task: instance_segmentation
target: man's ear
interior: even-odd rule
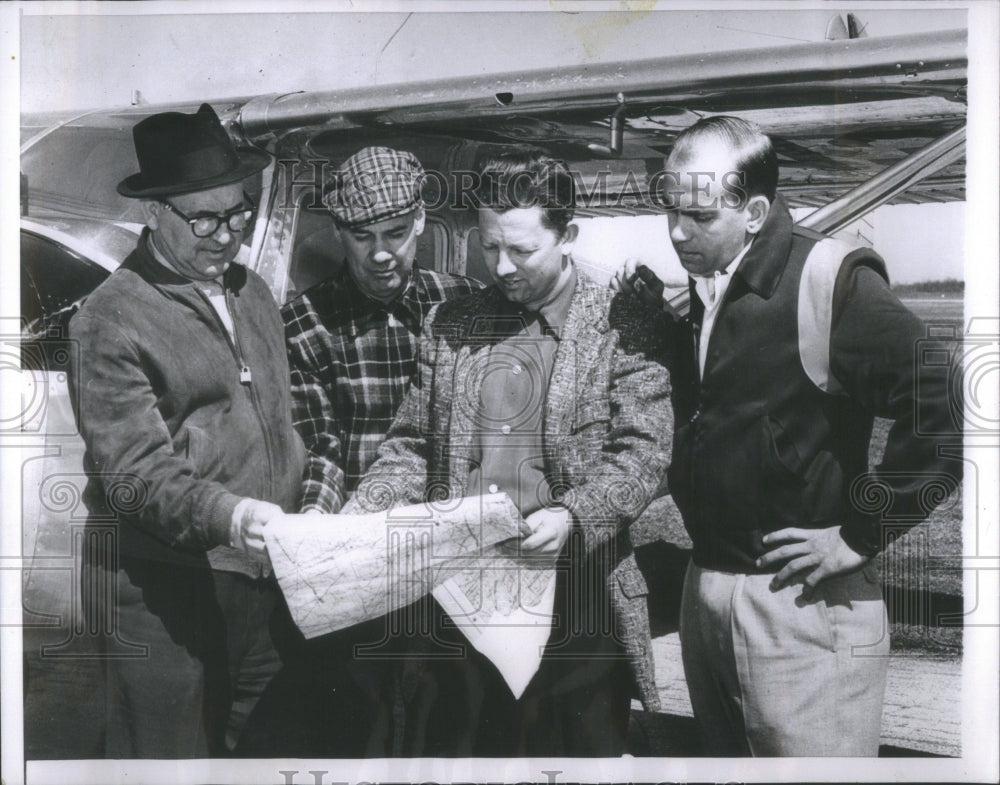
[[[564,255],[569,255],[571,252],[579,233],[579,228],[576,223],[572,222],[567,225],[560,241],[561,250]]]
[[[755,236],[760,231],[766,220],[771,206],[770,201],[764,195],[757,195],[750,198],[745,208],[748,214],[746,232]]]
[[[159,210],[163,207],[159,202],[148,200],[143,200],[140,204],[143,217],[145,223],[150,229],[154,231],[158,229],[158,220]]]
[[[425,208],[422,206],[415,211],[414,220],[414,233],[417,237],[423,233],[425,226]]]

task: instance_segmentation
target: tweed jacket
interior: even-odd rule
[[[605,548],[612,556],[608,587],[640,697],[648,710],[657,708],[644,579],[636,566],[627,528],[654,498],[668,464],[672,434],[669,375],[663,362],[661,337],[648,327],[655,315],[633,297],[613,294],[578,271],[577,283],[556,352],[543,415],[543,447],[546,478],[585,535],[589,549]],[[377,456],[344,511],[378,511],[431,498],[458,497],[481,492],[466,487],[472,465],[477,406],[483,379],[485,349],[498,340],[493,316],[504,311],[505,299],[495,286],[436,306],[424,324],[418,359],[418,374]]]

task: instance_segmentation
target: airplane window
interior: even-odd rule
[[[344,253],[331,215],[324,209],[311,210],[300,206],[296,227],[292,255],[289,265],[289,281],[286,293],[286,302],[320,281],[335,274],[341,267],[344,257]]]
[[[300,206],[289,270],[289,284],[285,296],[286,302],[320,281],[337,273],[343,263],[345,255],[331,215],[324,209],[310,209]],[[443,224],[428,219],[423,233],[418,239],[416,265],[430,269],[447,270],[448,230]]]
[[[121,196],[116,191],[117,182],[138,169],[129,129],[77,128],[68,126],[56,130],[37,142],[22,155],[21,165],[27,181],[28,215],[110,218],[131,221],[141,220],[138,202]]]
[[[448,271],[449,253],[449,231],[445,225],[432,219],[428,216],[424,231],[418,239],[417,252],[415,262],[417,266],[441,271]]]
[[[468,277],[475,279],[488,285],[493,282],[485,263],[480,242],[480,237],[478,227],[473,227],[468,233],[466,241],[466,265],[463,274]]]
[[[108,219],[139,223],[143,222],[139,200],[123,197],[115,190],[120,180],[139,170],[130,128],[78,127],[70,125],[57,129],[34,144],[21,156],[21,169],[26,185],[27,215],[33,217],[79,217]],[[246,182],[244,187],[256,203],[260,203],[262,176],[258,174]]]
[[[101,267],[78,256],[57,243],[28,233],[21,233],[21,255],[22,367],[34,370],[52,370],[55,365],[64,370],[65,349],[67,344],[69,320],[79,308],[84,298],[108,277],[109,273]]]

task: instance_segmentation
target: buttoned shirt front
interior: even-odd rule
[[[566,320],[576,284],[576,270],[571,268],[570,274],[552,299],[535,312],[513,304],[496,318],[497,340],[481,353],[481,389],[477,412],[477,430],[473,443],[474,459],[467,486],[470,494],[506,492],[524,517],[540,509],[558,504],[552,493],[545,475],[542,434],[545,400],[562,329]]]
[[[309,454],[303,492],[303,511],[337,512],[375,458],[376,453],[416,373],[417,344],[424,318],[435,304],[470,293],[481,286],[477,282],[455,275],[416,268],[401,296],[385,304],[363,295],[347,271],[318,284],[281,308],[286,330],[291,378],[293,423],[305,442]]]

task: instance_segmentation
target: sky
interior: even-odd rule
[[[831,18],[853,7],[803,3],[777,11],[741,3],[695,4],[692,11],[653,2],[553,3],[467,4],[301,3],[281,8],[251,3],[178,4],[168,3],[36,3],[22,6],[20,104],[21,111],[83,109],[128,104],[136,92],[148,103],[309,90],[324,90],[570,64],[584,65],[634,58],[762,47],[823,39]],[[876,234],[894,280],[903,282],[931,277],[962,277],[963,207],[933,205],[896,215],[893,207],[875,213]],[[899,9],[860,8],[859,15],[869,37],[965,27],[968,13],[962,8],[929,8]],[[935,243],[913,242],[912,221],[935,228]],[[649,255],[664,238],[650,232]]]

